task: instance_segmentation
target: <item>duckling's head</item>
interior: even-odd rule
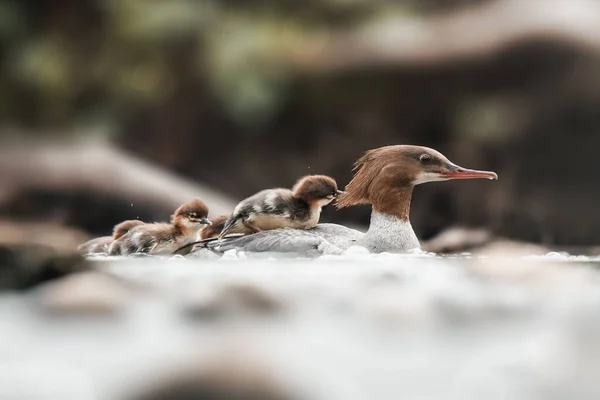
[[[220,234],[224,227],[226,222],[229,218],[228,216],[223,215],[210,219],[211,224],[206,226],[200,231],[199,236],[200,240],[216,237]]]
[[[328,204],[344,192],[338,190],[336,181],[331,177],[324,175],[310,175],[302,178],[293,186],[293,196],[303,200],[312,205],[324,206]]]
[[[178,208],[173,215],[172,220],[173,224],[182,226],[189,229],[197,230],[212,223],[207,219],[208,213],[208,208],[199,198],[185,203]]]

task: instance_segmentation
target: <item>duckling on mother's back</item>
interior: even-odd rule
[[[323,175],[309,175],[300,179],[291,190],[282,188],[270,189],[261,191],[239,203],[224,227],[219,237],[224,237],[228,232],[233,231],[250,234],[261,231],[282,228],[310,229],[318,224],[322,207],[330,203],[342,192],[337,189],[337,183],[333,178]]]

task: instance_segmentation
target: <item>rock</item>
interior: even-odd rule
[[[571,293],[578,294],[582,291],[597,287],[600,281],[595,270],[586,268],[576,268],[574,263],[552,260],[552,258],[538,257],[516,257],[508,253],[503,253],[499,256],[477,259],[467,267],[466,271],[479,280],[518,287],[531,293],[550,293],[554,295],[561,293]]]
[[[78,254],[74,252],[63,252],[48,246],[29,244],[0,244],[0,290],[7,290],[26,289],[51,280],[73,273],[91,269],[91,264],[87,262]]]
[[[65,253],[73,252],[80,244],[91,238],[79,230],[63,226],[57,223],[39,222],[18,222],[2,219],[0,222],[0,244],[7,245],[17,245],[26,244],[52,248],[57,251]]]
[[[226,361],[195,372],[191,371],[171,378],[150,388],[145,389],[135,396],[131,400],[224,400],[291,400],[298,397],[292,395],[263,368],[255,363],[243,363]]]
[[[544,255],[551,251],[550,249],[543,246],[530,243],[507,240],[495,240],[473,252],[475,254],[480,256],[501,257],[517,257],[521,256]]]
[[[66,277],[56,282],[52,282],[40,289],[40,304],[45,310],[55,314],[67,314],[100,315],[116,314],[124,309],[130,293],[116,279],[99,272],[87,272]]]
[[[471,229],[458,227],[454,227],[444,231],[422,245],[422,250],[437,253],[456,253],[466,251],[483,245],[489,242],[492,238],[491,234],[489,231],[482,229]]]
[[[285,304],[273,294],[259,287],[248,284],[234,284],[218,289],[212,293],[208,291],[196,293],[186,301],[185,312],[190,316],[194,318],[207,318],[211,319],[240,314],[267,316],[279,315],[285,308]]]

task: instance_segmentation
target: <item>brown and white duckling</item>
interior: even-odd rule
[[[172,217],[172,223],[160,223],[146,224],[135,227],[126,234],[113,242],[109,247],[108,254],[113,256],[120,255],[128,255],[136,253],[143,253],[156,255],[163,254],[171,254],[183,246],[195,241],[200,230],[211,223],[207,218],[208,212],[207,206],[200,200],[196,199],[185,203],[176,210]]]
[[[222,215],[211,219],[211,225],[207,226],[198,233],[198,239],[203,240],[213,238],[217,238],[222,231],[229,217],[225,215]],[[239,232],[234,232],[230,231],[230,233],[237,233]]]
[[[333,178],[323,175],[309,175],[300,179],[291,190],[281,188],[264,190],[240,202],[225,225],[218,238],[223,238],[227,233],[236,232],[249,234],[261,231],[282,228],[311,229],[318,224],[322,207],[332,202],[342,191],[338,190],[336,182]]]
[[[106,236],[93,239],[79,246],[78,249],[79,253],[83,255],[102,254],[106,254],[111,243],[126,234],[133,228],[143,224],[143,222],[138,220],[126,220],[114,226],[112,236]]]
[[[197,241],[185,245],[176,251],[174,254],[178,254],[183,255],[188,254],[196,248],[198,249],[205,248],[207,243],[217,240],[225,225],[229,217],[225,215],[220,215],[222,216],[215,217],[210,220],[211,224],[206,226],[198,232]],[[242,226],[243,229],[237,229],[233,228],[229,230],[226,237],[229,238],[233,234],[242,235],[246,232],[246,228]]]

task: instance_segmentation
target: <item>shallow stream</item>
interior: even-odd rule
[[[229,362],[264,377],[292,398],[333,400],[396,399],[456,399],[464,400],[527,399],[600,399],[600,259],[554,253],[538,257],[486,258],[466,254],[443,257],[426,254],[401,255],[356,253],[310,260],[253,259],[231,253],[217,261],[140,258],[96,260],[100,272],[75,275],[26,292],[0,295],[0,399],[125,399],[150,386],[191,371],[201,371]],[[226,379],[236,380],[235,367]]]

